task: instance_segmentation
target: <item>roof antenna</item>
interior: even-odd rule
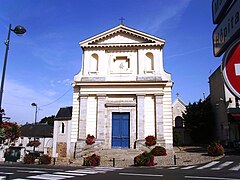
[[[120,24],[123,25],[124,25],[123,21],[126,19],[122,17],[118,20],[120,20]]]

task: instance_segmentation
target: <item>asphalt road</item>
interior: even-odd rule
[[[120,180],[124,179],[135,180],[151,179],[155,180],[166,180],[179,180],[184,179],[189,180],[193,179],[234,180],[240,180],[240,155],[228,155],[221,159],[204,164],[188,166],[182,166],[162,167],[164,168],[156,167],[143,168],[137,167],[126,168],[100,167],[91,168],[83,167],[59,166],[47,166],[33,165],[11,164],[7,163],[3,164],[0,164],[0,175],[9,176],[9,179],[20,180],[40,179],[51,180],[73,179],[98,180],[105,180],[109,179]]]

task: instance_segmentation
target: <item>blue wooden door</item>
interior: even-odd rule
[[[130,146],[130,113],[112,113],[112,148],[129,148]]]

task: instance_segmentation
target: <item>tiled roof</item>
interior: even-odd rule
[[[60,108],[55,118],[55,121],[66,120],[71,120],[72,116],[72,106],[68,107]]]
[[[20,127],[21,133],[22,135],[20,136],[25,137],[53,137],[53,127],[47,124],[44,124],[40,123],[38,124],[26,124]]]

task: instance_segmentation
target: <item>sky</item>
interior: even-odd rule
[[[124,17],[124,24],[129,27],[139,30],[166,40],[164,48],[164,65],[165,71],[171,73],[174,83],[172,93],[173,102],[176,98],[176,94],[179,93],[179,98],[186,104],[195,102],[209,95],[209,89],[208,78],[216,69],[221,63],[223,57],[215,58],[213,54],[212,33],[215,27],[212,21],[212,17],[211,0],[92,0],[23,0],[19,1],[15,0],[0,0],[0,73],[2,73],[3,62],[6,47],[4,42],[7,38],[9,24],[12,24],[13,28],[18,25],[22,25],[27,29],[27,33],[21,36],[11,33],[10,44],[4,88],[2,106],[5,110],[6,116],[12,118],[9,120],[21,124],[30,123],[34,123],[35,107],[31,106],[34,101],[38,106],[37,122],[47,116],[55,115],[60,107],[71,106],[73,89],[71,85],[74,77],[81,69],[81,59],[82,51],[78,42],[110,29],[120,24],[120,18]]]

